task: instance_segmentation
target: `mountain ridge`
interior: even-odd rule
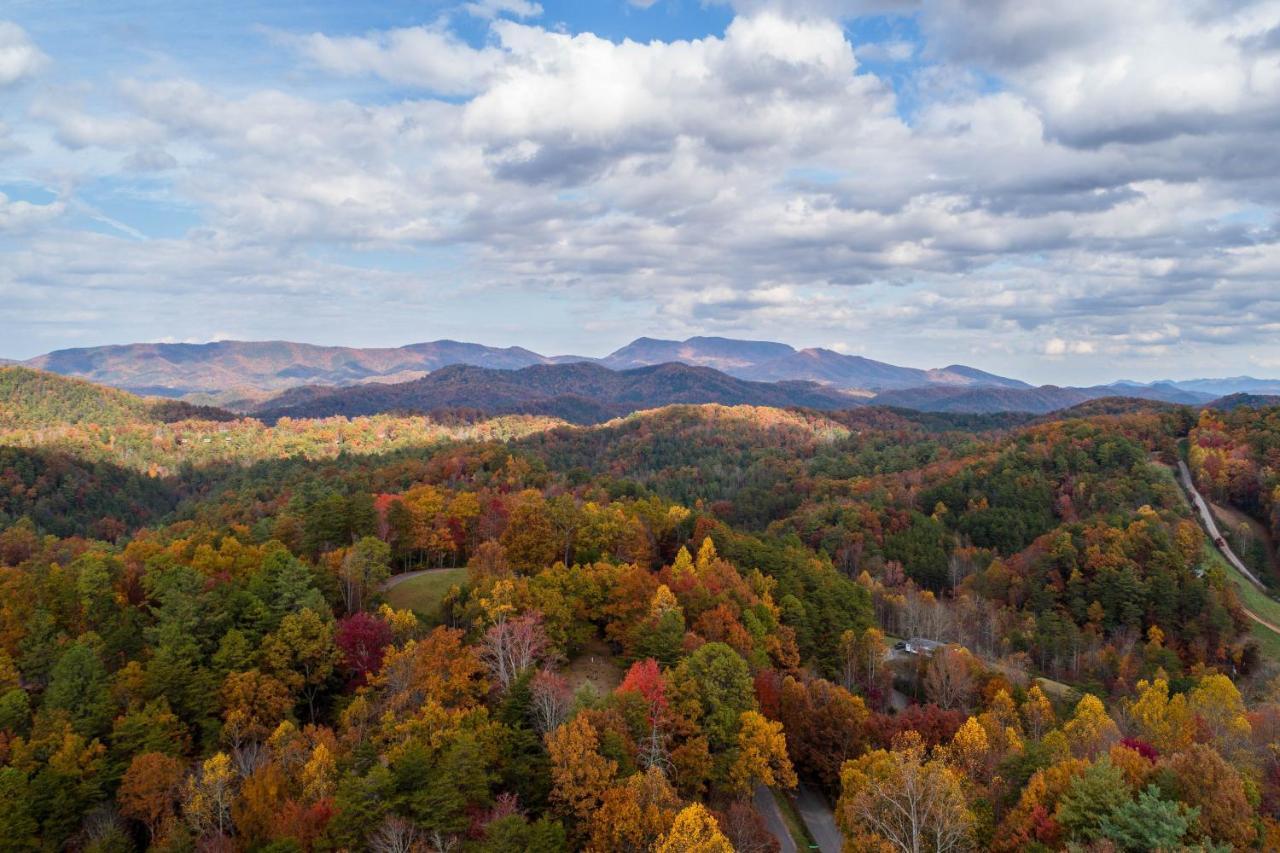
[[[763,383],[739,379],[708,367],[672,362],[617,371],[589,361],[556,365],[535,365],[511,371],[467,365],[451,365],[410,382],[339,387],[310,387],[290,389],[258,406],[252,414],[271,423],[283,417],[300,418],[367,415],[384,412],[423,413],[455,409],[473,409],[489,414],[535,414],[556,416],[575,423],[596,423],[636,411],[683,403],[796,407],[831,410],[864,405],[866,397],[808,382]]]
[[[375,382],[407,382],[456,363],[515,371],[533,365],[592,363],[618,371],[673,362],[712,368],[747,381],[812,381],[843,389],[880,390],[936,384],[960,385],[985,384],[1029,388],[1027,383],[961,365],[935,369],[904,367],[820,348],[796,349],[784,343],[696,335],[683,341],[641,337],[601,358],[571,355],[546,356],[521,347],[496,347],[448,339],[382,348],[339,347],[281,341],[220,341],[202,344],[141,343],[58,350],[21,362],[26,366],[151,395],[180,397],[192,394],[259,397],[310,384],[344,386]]]
[[[710,368],[737,379],[754,382],[811,382],[842,391],[859,390],[925,406],[964,406],[966,411],[980,412],[1017,403],[1039,412],[1046,406],[1081,398],[958,363],[936,368],[907,367],[818,347],[797,349],[785,343],[697,335],[683,340],[641,337],[601,358],[573,355],[546,356],[519,346],[498,347],[447,339],[390,347],[342,347],[284,341],[219,341],[207,343],[136,343],[57,350],[17,364],[150,396],[161,396],[249,408],[292,388],[315,386],[346,387],[372,383],[396,384],[421,378],[448,366],[460,364],[515,371],[537,365],[591,364],[619,371],[674,362]],[[1280,395],[1280,381],[1239,376],[1219,379],[1165,380],[1144,383],[1125,380],[1085,388],[1085,399],[1121,395],[1195,404],[1234,394]]]

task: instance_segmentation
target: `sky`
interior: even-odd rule
[[[1030,381],[1066,384],[1280,372],[1280,0],[1053,0],[790,0],[654,0],[406,2],[247,2],[9,0],[0,7],[0,357],[25,358],[57,348],[131,342],[281,339],[381,347],[444,338],[526,347],[548,354],[602,355],[639,336],[723,335],[817,346],[922,368],[961,362]]]

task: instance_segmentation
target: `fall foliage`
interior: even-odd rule
[[[829,806],[852,851],[1270,849],[1280,836],[1280,667],[1257,642],[1236,587],[1204,560],[1205,538],[1164,470],[1184,436],[1198,483],[1263,526],[1275,509],[1276,415],[1145,411],[979,424],[871,409],[822,414],[741,407],[675,407],[578,430],[521,418],[445,425],[418,418],[258,422],[155,419],[118,399],[96,425],[84,419],[45,431],[21,411],[4,427],[10,445],[0,450],[0,837],[25,850],[494,851],[775,849],[756,792],[804,790]],[[454,570],[427,610],[385,584],[395,573]]]

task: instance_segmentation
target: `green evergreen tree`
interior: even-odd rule
[[[59,658],[52,670],[49,686],[44,695],[42,709],[49,711],[62,711],[68,716],[74,729],[86,737],[95,737],[105,733],[112,719],[112,705],[107,672],[97,654],[87,641],[83,639],[69,647]]]
[[[1105,757],[1086,769],[1082,775],[1074,779],[1070,787],[1059,803],[1056,815],[1058,821],[1074,839],[1091,842],[1103,837],[1102,822],[1131,802],[1131,792],[1124,780],[1122,771]]]
[[[1199,810],[1179,803],[1163,799],[1158,788],[1152,784],[1139,794],[1136,800],[1126,802],[1109,814],[1102,815],[1098,822],[1098,837],[1110,840],[1122,850],[1137,853],[1154,850],[1180,850],[1182,839],[1198,817]]]

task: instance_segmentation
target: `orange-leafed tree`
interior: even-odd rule
[[[1174,775],[1177,798],[1188,805],[1199,809],[1199,825],[1204,833],[1216,841],[1231,845],[1236,849],[1248,849],[1256,838],[1256,829],[1249,818],[1253,813],[1242,779],[1238,771],[1225,761],[1212,747],[1204,744],[1194,744],[1187,750],[1171,757],[1163,766]]]
[[[606,790],[612,783],[617,771],[617,762],[603,757],[599,752],[600,736],[586,714],[580,714],[546,736],[547,749],[550,756],[553,782],[552,798],[560,813],[585,823],[599,806]]]
[[[383,704],[382,711],[398,715],[414,712],[430,699],[446,707],[470,707],[488,692],[488,684],[484,677],[485,667],[472,647],[464,644],[462,630],[439,627],[420,640],[411,640],[399,649],[388,650],[381,671],[371,682]]]
[[[654,765],[643,772],[633,774],[620,784],[609,788],[604,792],[601,805],[591,816],[589,849],[596,851],[633,850],[649,850],[671,827],[680,806],[680,799],[660,769]]]
[[[254,669],[243,672],[230,672],[223,683],[221,692],[223,720],[222,740],[232,748],[265,740],[288,714],[294,703],[292,694],[279,679]]]
[[[185,773],[185,764],[180,760],[159,752],[150,752],[135,756],[126,771],[117,794],[117,800],[122,816],[142,822],[153,844],[165,836],[175,817]]]

